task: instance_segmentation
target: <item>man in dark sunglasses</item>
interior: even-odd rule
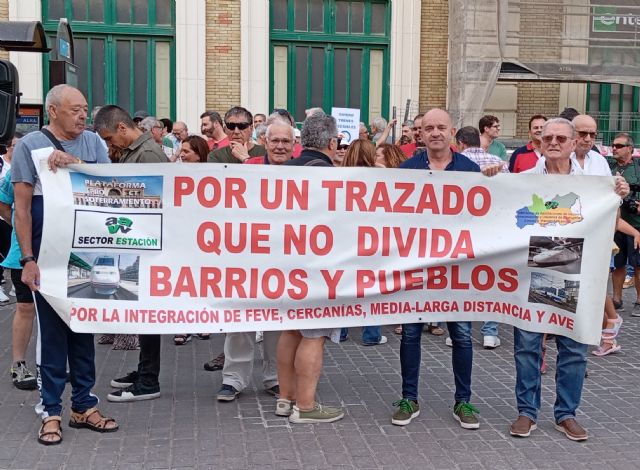
[[[597,123],[591,116],[585,115],[577,115],[572,121],[576,129],[576,147],[574,152],[571,156],[585,172],[585,174],[591,175],[610,176],[611,172],[608,164],[605,158],[600,154],[595,146],[595,141],[597,137]]]
[[[631,186],[632,191],[629,197],[624,200],[620,210],[621,218],[638,230],[640,226],[640,211],[637,206],[640,201],[640,193],[634,190],[634,186],[640,185],[640,159],[633,158],[634,144],[633,138],[628,133],[620,133],[614,137],[612,145],[613,157],[606,157],[613,174],[620,173]],[[631,311],[631,316],[640,317],[640,257],[635,249],[631,237],[620,232],[615,232],[614,241],[618,246],[620,251],[614,258],[614,270],[612,275],[613,291],[613,304],[618,309],[622,309],[622,291],[626,274],[626,265],[629,264],[635,268],[634,276],[636,289],[636,300]]]
[[[254,144],[251,139],[253,128],[253,115],[245,108],[237,106],[228,110],[224,117],[224,130],[229,140],[229,146],[217,149],[209,153],[208,158],[208,162],[221,163],[242,163],[251,157],[266,155],[266,150],[264,146]]]

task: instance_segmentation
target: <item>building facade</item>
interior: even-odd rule
[[[379,115],[389,118],[395,106],[399,120],[430,108],[448,106],[449,1],[445,0],[69,0],[0,0],[0,20],[41,20],[49,37],[54,38],[59,18],[68,18],[74,32],[79,87],[86,95],[91,107],[107,103],[119,104],[132,112],[145,109],[156,116],[184,120],[192,132],[199,128],[199,115],[208,108],[222,112],[239,103],[254,112],[268,113],[272,108],[286,108],[301,122],[306,108],[319,106],[330,112],[331,106],[360,108],[363,122]],[[496,86],[484,112],[500,117],[504,137],[526,137],[529,116],[540,113],[552,116],[568,106],[597,115],[606,139],[620,129],[637,133],[639,98],[637,87],[606,84],[501,81]],[[40,54],[10,53],[20,73],[23,104],[42,104],[48,85],[47,58]],[[521,29],[533,27],[531,16],[541,12],[522,10],[519,17]],[[522,48],[521,54],[537,54]]]

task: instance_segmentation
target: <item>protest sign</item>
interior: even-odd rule
[[[81,165],[54,173],[42,170],[45,211],[43,242],[39,260],[42,293],[74,331],[126,333],[186,333],[297,329],[458,320],[496,321],[535,331],[566,335],[586,343],[598,343],[618,199],[613,190],[613,179],[602,177],[508,174],[490,178],[474,173],[348,168],[319,168],[210,164],[173,164],[124,165]]]
[[[359,138],[360,116],[360,109],[342,108],[333,107],[331,114],[336,120],[338,131],[342,136],[342,142],[348,144]]]

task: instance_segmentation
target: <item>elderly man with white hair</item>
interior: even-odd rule
[[[558,350],[556,372],[556,400],[554,406],[554,414],[555,428],[574,441],[585,441],[588,437],[587,432],[575,419],[577,409],[580,403],[586,368],[586,356],[588,345],[557,334],[555,338]],[[510,435],[518,437],[528,437],[532,431],[536,429],[537,414],[541,404],[541,370],[543,333],[534,333],[514,327],[514,354],[516,369],[516,399],[519,416],[510,428]],[[587,174],[577,161],[571,157],[576,147],[576,130],[574,124],[563,118],[556,118],[546,121],[542,129],[541,142],[542,157],[537,161],[535,167],[525,172],[536,174],[551,174],[582,175]],[[622,197],[629,193],[629,187],[622,177],[616,177],[615,192]]]

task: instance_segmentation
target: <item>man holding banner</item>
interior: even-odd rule
[[[403,163],[400,168],[431,170],[481,172],[480,167],[463,155],[451,151],[450,143],[455,134],[451,118],[446,111],[439,109],[432,109],[421,118],[422,136],[426,149],[420,151],[413,157]],[[446,322],[452,342],[452,364],[456,388],[453,415],[464,429],[479,429],[478,410],[470,404],[473,351],[471,337],[471,322]],[[418,416],[420,412],[418,402],[418,387],[421,356],[420,344],[424,323],[403,324],[400,354],[402,381],[402,399],[393,404],[398,407],[392,418],[392,424],[403,426],[409,424],[413,418]]]
[[[34,292],[39,330],[37,349],[37,359],[40,378],[40,402],[35,409],[43,421],[38,434],[38,442],[44,445],[54,445],[62,443],[61,418],[62,409],[61,396],[65,387],[67,375],[66,366],[68,361],[72,388],[70,427],[85,428],[100,432],[117,432],[118,424],[112,419],[104,416],[95,408],[99,399],[90,392],[95,383],[95,354],[93,334],[73,332],[40,293],[40,270],[37,262],[42,239],[43,217],[43,201],[38,164],[47,157],[51,169],[76,163],[110,163],[105,145],[95,133],[84,130],[88,108],[86,100],[80,91],[67,85],[58,85],[50,90],[46,97],[45,105],[50,121],[49,126],[26,136],[20,140],[14,151],[12,166],[12,181],[15,193],[15,227],[22,254],[20,264],[23,268],[22,281]]]
[[[556,376],[556,399],[554,407],[555,428],[572,441],[583,441],[588,439],[587,431],[574,419],[579,405],[586,369],[586,355],[588,346],[563,335],[555,335],[558,353]],[[537,427],[536,422],[541,400],[541,370],[543,333],[530,332],[514,327],[514,355],[516,367],[516,382],[515,391],[519,416],[510,428],[510,435],[518,437],[528,437]],[[576,146],[576,132],[574,124],[563,118],[554,118],[545,122],[542,130],[541,143],[542,157],[528,173],[544,174],[587,175],[578,163],[570,158]],[[622,177],[616,177],[616,194],[624,197],[630,189]]]

